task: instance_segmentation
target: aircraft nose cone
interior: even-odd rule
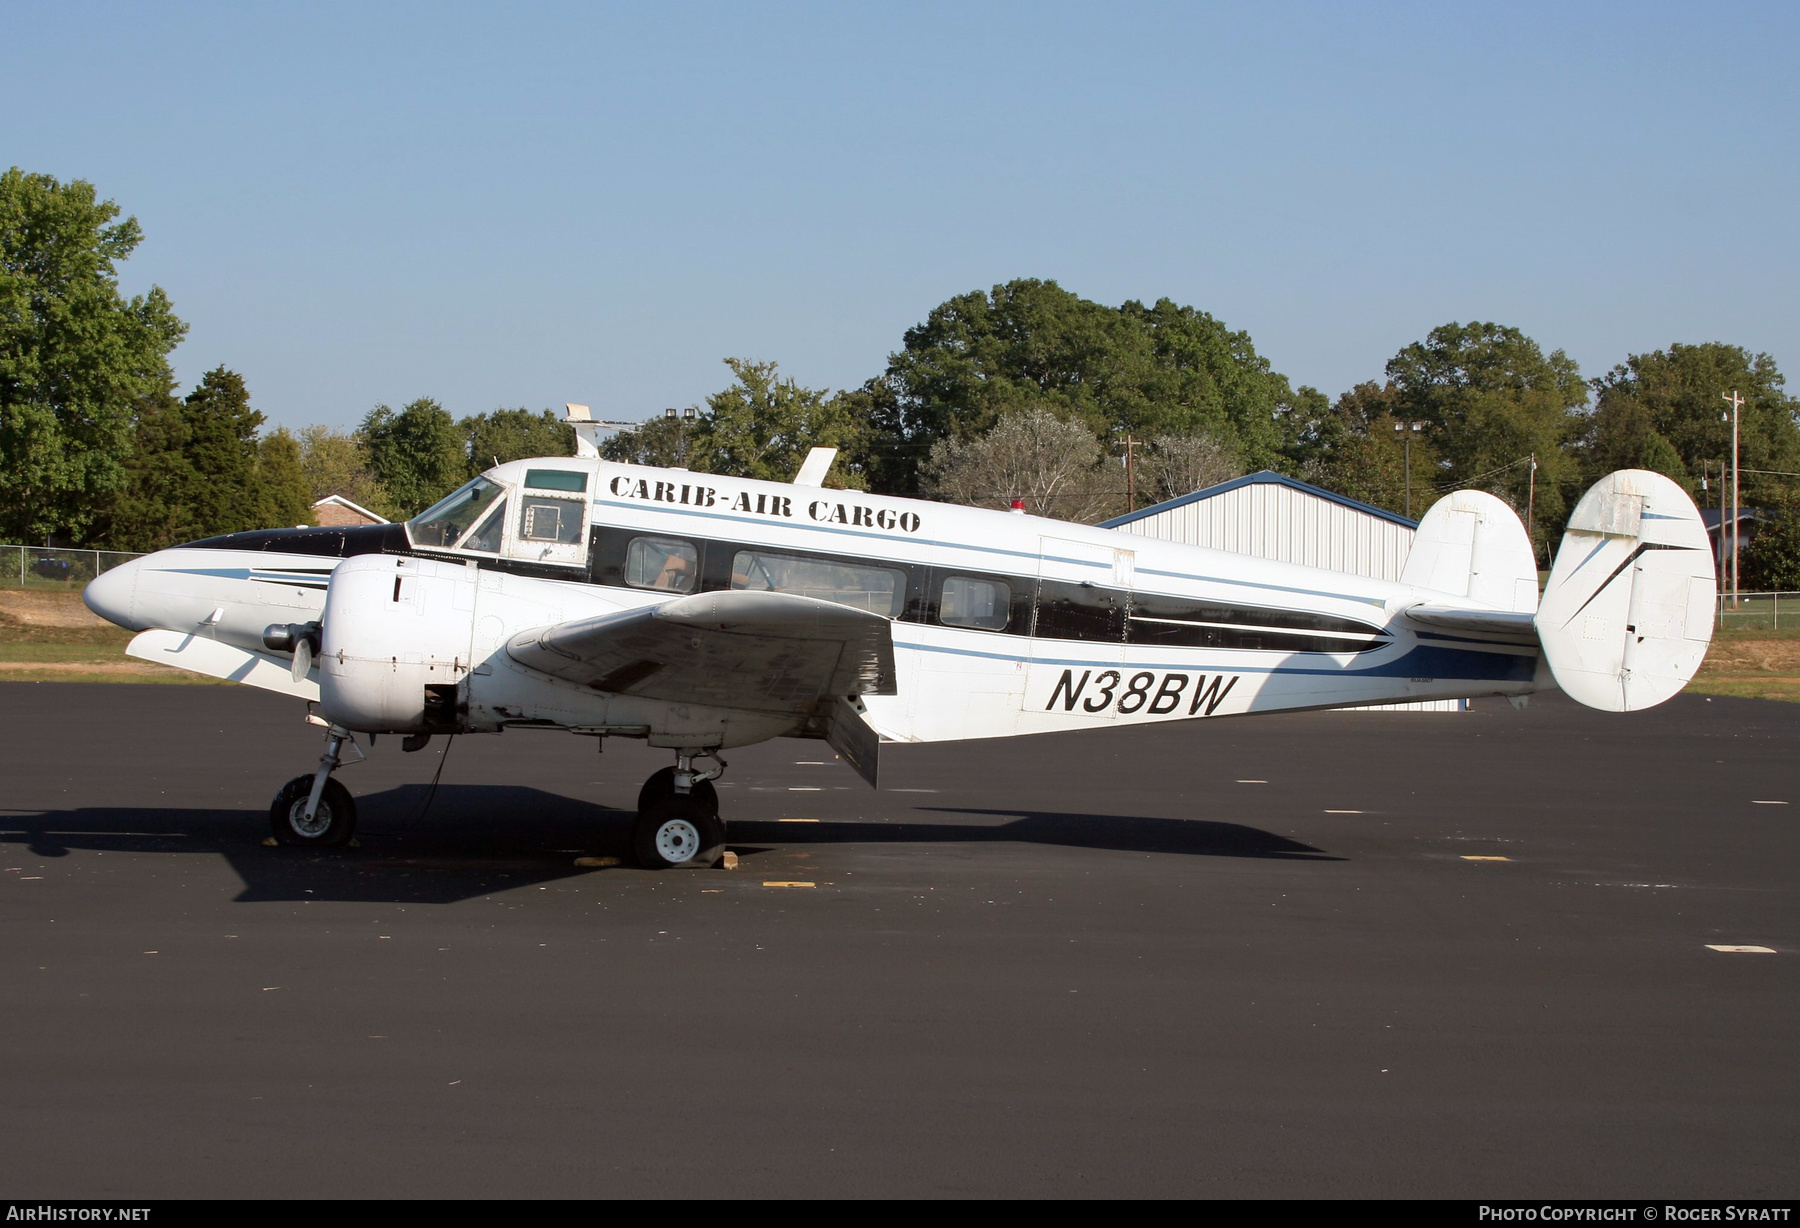
[[[134,630],[143,630],[134,620],[133,614],[139,567],[139,560],[131,560],[103,572],[87,585],[83,592],[83,602],[94,613],[122,627]]]

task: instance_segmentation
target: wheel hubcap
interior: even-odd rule
[[[299,799],[291,806],[289,818],[290,826],[294,832],[302,837],[310,839],[322,835],[330,827],[331,815],[329,804],[322,799],[318,809],[310,823],[305,816],[306,799]]]
[[[677,864],[690,860],[698,853],[700,845],[700,834],[695,824],[683,819],[665,821],[656,831],[654,841],[657,852],[668,862]]]

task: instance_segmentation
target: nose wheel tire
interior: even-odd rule
[[[685,866],[707,867],[715,863],[723,849],[725,829],[714,811],[693,795],[671,794],[654,801],[639,814],[634,830],[634,847],[640,865],[647,869],[661,869]]]
[[[310,822],[304,814],[315,776],[311,773],[294,778],[281,788],[271,805],[270,816],[272,835],[279,844],[292,847],[324,847],[342,845],[352,838],[356,824],[355,802],[348,790],[334,778],[327,780],[318,809]]]

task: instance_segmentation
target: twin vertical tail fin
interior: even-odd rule
[[[1571,516],[1536,616],[1539,641],[1555,680],[1568,695],[1589,706],[1608,711],[1632,711],[1654,706],[1678,693],[1698,671],[1712,634],[1716,596],[1712,549],[1700,514],[1686,492],[1671,479],[1648,470],[1624,470],[1607,475],[1582,497]]]
[[[1401,583],[1458,596],[1491,610],[1531,614],[1538,605],[1537,571],[1532,548],[1522,522],[1510,507],[1494,495],[1474,490],[1459,490],[1438,500],[1421,519],[1402,571]]]

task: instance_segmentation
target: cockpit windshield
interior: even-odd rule
[[[453,547],[481,517],[484,512],[505,493],[502,487],[484,477],[478,477],[406,523],[412,544],[416,547]]]

